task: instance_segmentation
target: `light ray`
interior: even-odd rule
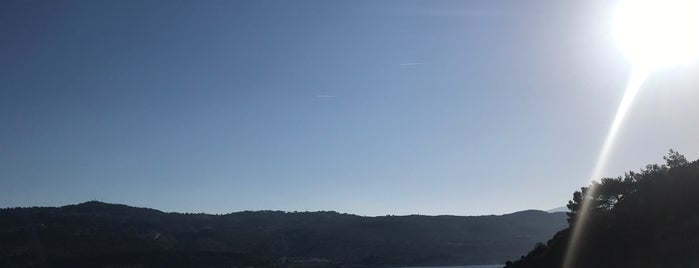
[[[633,102],[644,81],[651,72],[670,67],[680,66],[699,60],[699,0],[619,0],[616,12],[613,31],[619,45],[625,53],[633,67],[633,71],[630,77],[623,97],[597,159],[590,181],[602,178],[610,153],[615,144],[618,133]],[[589,212],[591,207],[590,197],[595,195],[597,184],[592,184],[586,192],[577,211],[576,220],[570,225],[571,231],[563,265],[564,268],[572,268],[578,258],[581,240],[586,224],[589,220]]]
[[[608,161],[609,155],[618,135],[619,130],[630,108],[632,103],[640,89],[648,74],[648,72],[640,70],[636,70],[631,74],[623,97],[619,105],[615,116],[598,157],[590,179],[591,181],[600,178]]]
[[[641,69],[637,69],[631,74],[623,97],[619,105],[615,116],[604,142],[591,176],[589,181],[593,181],[601,177],[608,161],[609,155],[618,135],[619,130],[637,94],[641,88],[643,83],[648,76],[648,72]],[[579,243],[588,217],[587,213],[590,209],[590,202],[585,202],[589,198],[583,198],[581,206],[578,210],[577,220],[572,227],[572,231],[569,242],[568,248],[565,255],[563,266],[565,268],[572,268],[577,257]],[[586,192],[586,196],[594,196],[596,188],[591,186]]]

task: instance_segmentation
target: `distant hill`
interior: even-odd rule
[[[647,166],[639,172],[628,172],[623,177],[613,178],[605,178],[575,193],[568,206],[570,227],[557,233],[544,244],[539,244],[525,256],[506,263],[508,268],[558,268],[568,264],[565,268],[609,267],[699,267],[699,161],[689,162],[680,154],[671,150],[664,165],[653,164]],[[575,225],[582,232],[575,241],[571,241]],[[579,215],[587,215],[583,223]],[[583,202],[588,202],[588,206],[582,206]]]
[[[567,207],[563,206],[561,207],[554,208],[546,211],[550,213],[563,212],[570,212],[570,211]]]
[[[360,267],[483,264],[501,263],[520,254],[565,226],[566,214],[531,210],[498,216],[397,216],[365,217],[334,212],[312,212],[248,211],[221,215],[166,213],[157,210],[96,202],[60,207],[9,208],[0,210],[0,267],[106,267],[225,267],[240,266],[277,267]]]

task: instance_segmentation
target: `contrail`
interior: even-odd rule
[[[631,74],[623,97],[619,105],[615,116],[599,155],[592,174],[590,181],[598,180],[602,175],[608,161],[609,155],[618,135],[619,130],[636,96],[648,75],[648,72],[644,70],[634,70]],[[577,258],[578,249],[580,238],[583,237],[583,230],[588,217],[587,213],[590,208],[591,202],[586,202],[587,198],[595,195],[596,188],[591,186],[587,189],[586,197],[583,197],[581,206],[578,210],[577,220],[571,225],[572,231],[566,252],[563,265],[564,268],[570,268],[574,267],[574,262]]]

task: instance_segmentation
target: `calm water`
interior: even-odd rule
[[[410,268],[501,268],[506,265],[502,264],[492,264],[490,265],[476,265],[456,266],[435,266],[415,267],[407,267]]]

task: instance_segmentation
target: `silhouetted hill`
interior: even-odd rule
[[[681,155],[671,150],[666,165],[649,165],[640,172],[630,172],[621,177],[603,179],[575,193],[573,199],[569,203],[569,227],[557,233],[545,244],[539,244],[528,254],[513,262],[508,262],[506,267],[523,268],[553,268],[563,267],[566,256],[570,259],[566,268],[599,267],[699,267],[699,161],[690,163]],[[581,235],[571,244],[576,246],[569,248],[575,226],[581,230]],[[586,214],[584,223],[579,219]],[[589,206],[583,207],[583,202],[588,202]]]
[[[0,267],[52,266],[50,267],[115,266],[203,267],[260,266],[309,267],[477,264],[500,263],[519,254],[565,226],[565,214],[531,210],[498,216],[399,216],[365,217],[334,212],[314,212],[248,211],[221,215],[166,213],[157,210],[96,202],[61,207],[0,209]]]

